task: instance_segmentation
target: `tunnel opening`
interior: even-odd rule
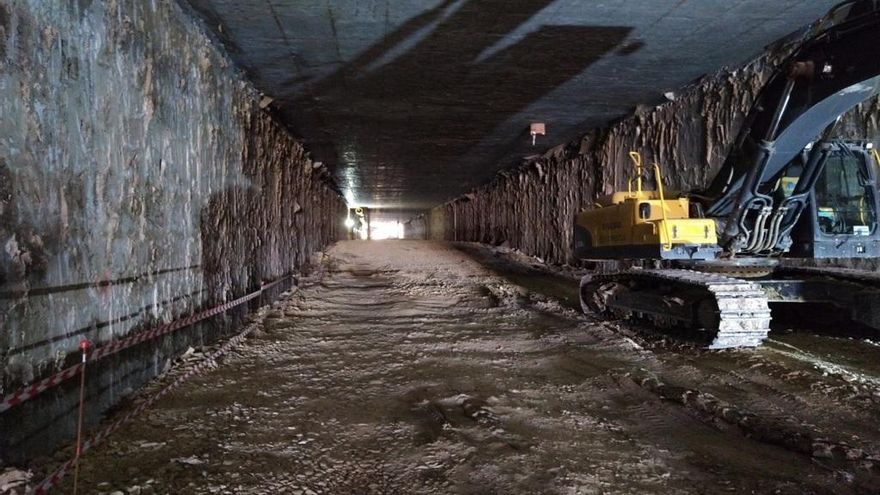
[[[402,239],[404,236],[403,224],[399,221],[380,221],[371,221],[370,228],[370,234],[369,238],[373,240],[379,240]]]

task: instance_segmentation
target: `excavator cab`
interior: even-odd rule
[[[878,210],[877,179],[878,173],[877,152],[871,143],[860,141],[837,141],[830,153],[813,189],[810,193],[806,210],[801,216],[791,235],[792,243],[788,256],[800,258],[863,258],[880,257],[880,230],[878,226]],[[783,192],[786,184],[791,182],[802,167],[797,159],[787,168],[781,181]]]

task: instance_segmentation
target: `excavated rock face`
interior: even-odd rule
[[[780,50],[766,54],[738,70],[724,70],[705,78],[686,88],[672,101],[654,108],[637,110],[632,116],[608,128],[591,131],[579,141],[553,148],[541,158],[527,163],[517,169],[500,173],[492,182],[430,211],[407,224],[407,237],[419,238],[423,232],[426,238],[505,244],[554,263],[569,262],[574,217],[577,212],[592,206],[597,197],[610,191],[624,189],[633,168],[627,152],[640,151],[646,163],[659,162],[668,189],[686,191],[705,188],[722,164],[745,116],[763,85],[783,57]],[[878,120],[880,101],[875,99],[860,106],[845,116],[839,130],[841,137],[879,139]]]
[[[322,169],[315,168],[302,147],[258,105],[259,95],[175,2],[79,2],[52,3],[22,2],[0,5],[0,343],[3,395],[76,361],[79,341],[84,337],[101,344],[245,294],[300,267],[310,255],[338,237],[345,206]],[[89,415],[96,416],[155,373],[180,349],[212,340],[240,321],[247,308],[228,313],[224,319],[178,333],[156,345],[145,345],[98,364],[89,376]],[[0,458],[34,445],[48,447],[71,430],[72,394],[69,386],[0,415]]]

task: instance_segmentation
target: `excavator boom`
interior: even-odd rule
[[[720,220],[719,244],[730,251],[736,252],[749,243],[749,235],[758,235],[753,221],[760,216],[756,212],[762,209],[776,209],[776,215],[792,225],[798,219],[788,210],[781,212],[770,196],[762,192],[768,182],[775,181],[786,166],[811,143],[820,138],[828,140],[835,124],[842,115],[859,104],[880,93],[880,0],[854,0],[840,4],[807,33],[807,38],[768,81],[748,115],[730,154],[708,189],[698,195],[710,199],[704,203],[707,216]],[[823,165],[823,146],[813,146],[811,159],[815,168]]]

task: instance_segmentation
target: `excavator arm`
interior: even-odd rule
[[[880,93],[880,0],[850,0],[840,4],[808,31],[803,42],[768,81],[748,115],[728,157],[709,188],[698,195],[704,199],[706,216],[717,219],[720,245],[730,252],[754,252],[761,247],[787,246],[791,241],[787,237],[798,218],[830,152],[833,129],[842,115],[856,106]],[[777,180],[787,165],[812,144],[793,195],[781,201],[767,194],[768,186]]]

